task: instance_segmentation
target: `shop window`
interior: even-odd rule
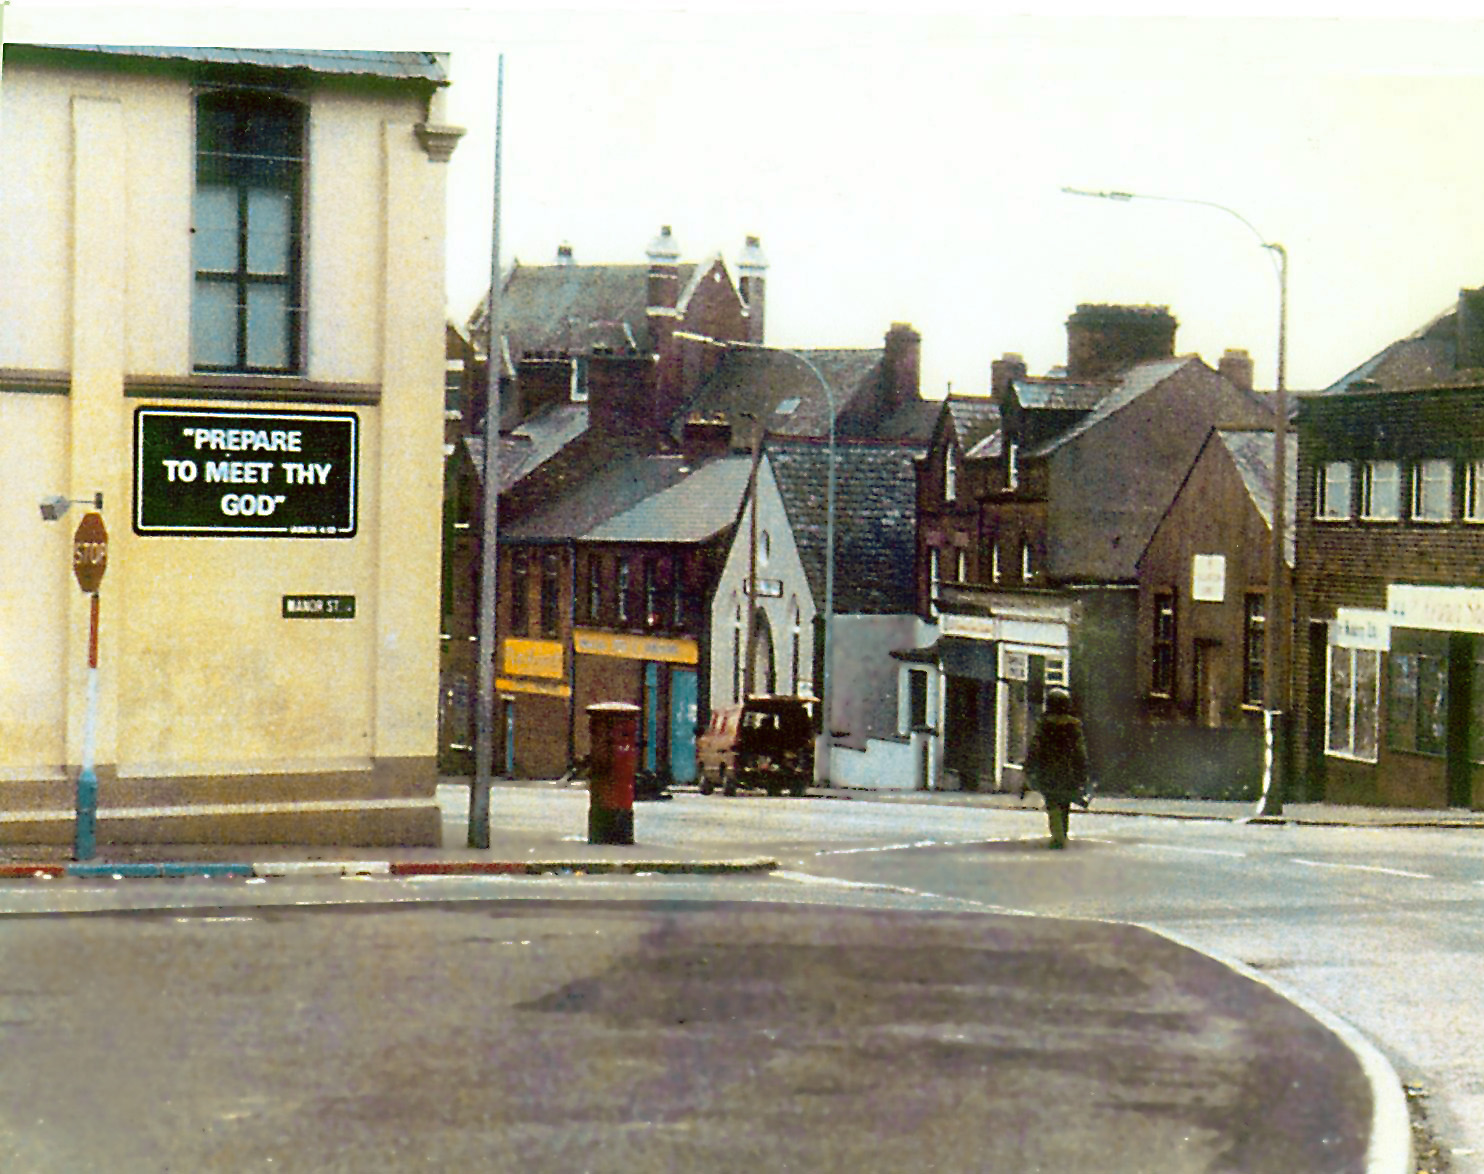
[[[1363,468],[1362,517],[1367,520],[1389,521],[1400,519],[1400,468],[1398,462],[1389,460],[1368,461]]]
[[[1429,459],[1418,462],[1414,467],[1411,515],[1413,521],[1440,522],[1450,521],[1452,516],[1452,463],[1445,459]]]
[[[1448,662],[1445,656],[1393,652],[1389,656],[1387,703],[1387,744],[1390,749],[1439,756],[1446,755],[1448,699]]]
[[[1379,651],[1331,646],[1329,650],[1327,754],[1373,762],[1377,760],[1379,693]]]
[[[1265,596],[1261,594],[1247,594],[1244,599],[1243,689],[1242,697],[1243,705],[1254,707],[1261,706],[1264,700],[1265,652]]]
[[[1464,513],[1464,520],[1470,522],[1484,522],[1484,460],[1475,459],[1469,462],[1466,467]]]
[[[511,578],[510,623],[512,636],[523,637],[528,635],[529,623],[529,577],[528,552],[524,550],[515,550],[511,556]]]
[[[1173,698],[1175,691],[1176,649],[1176,623],[1175,594],[1166,592],[1154,594],[1151,692],[1158,696]]]
[[[196,114],[196,175],[192,211],[192,265],[194,276],[191,325],[192,365],[198,371],[290,373],[302,370],[301,262],[305,120],[303,106],[282,96],[258,92],[210,92],[198,98]]]
[[[1318,474],[1316,517],[1325,520],[1348,520],[1352,515],[1352,467],[1349,461],[1331,461],[1323,464]]]
[[[558,634],[559,623],[560,577],[560,555],[554,551],[546,551],[542,556],[540,595],[540,625],[542,637],[555,638]]]

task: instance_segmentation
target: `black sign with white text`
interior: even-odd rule
[[[282,618],[342,619],[355,619],[356,601],[354,595],[284,595],[282,599]]]
[[[358,419],[351,412],[274,412],[228,409],[202,411],[141,407],[135,413],[134,462],[134,529],[139,535],[302,537],[350,537],[356,534]]]

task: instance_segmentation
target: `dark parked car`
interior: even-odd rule
[[[724,795],[733,795],[739,786],[763,788],[776,797],[786,789],[795,795],[801,795],[813,777],[814,739],[813,702],[805,698],[786,696],[753,696],[742,703],[718,708],[696,740],[701,793],[709,794],[720,784]]]

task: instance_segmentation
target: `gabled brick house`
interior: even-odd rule
[[[1157,779],[1167,794],[1255,799],[1262,772],[1265,651],[1270,610],[1268,606],[1274,486],[1273,430],[1212,430],[1138,560],[1138,693],[1144,701],[1138,755],[1150,779]],[[1288,519],[1285,566],[1293,566],[1296,449],[1289,445],[1286,484]]]
[[[1302,399],[1297,417],[1298,483],[1295,672],[1296,755],[1304,796],[1327,801],[1426,807],[1484,807],[1484,291],[1463,290],[1455,306],[1406,339],[1397,340],[1327,390]]]
[[[1069,685],[1086,720],[1089,746],[1103,786],[1122,788],[1137,785],[1136,739],[1136,561],[1212,426],[1263,426],[1269,411],[1250,390],[1194,357],[1173,355],[1175,320],[1164,307],[1081,306],[1068,320],[1068,370],[1040,379],[1027,378],[1023,362],[1011,355],[992,365],[991,392],[1001,417],[998,445],[985,445],[984,485],[976,503],[975,557],[959,559],[954,536],[930,525],[919,533],[920,614],[936,618],[937,641],[915,655],[932,657],[943,679],[942,733],[947,771],[941,784],[1020,790],[1027,740],[1049,685]],[[922,462],[919,505],[929,517],[943,517],[949,455],[940,445]],[[1240,379],[1240,366],[1230,354],[1226,365]],[[971,581],[953,581],[961,563]]]

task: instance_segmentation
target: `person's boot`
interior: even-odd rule
[[[1066,846],[1067,834],[1067,811],[1059,806],[1048,809],[1048,816],[1051,834],[1050,848],[1055,849],[1062,849]]]

